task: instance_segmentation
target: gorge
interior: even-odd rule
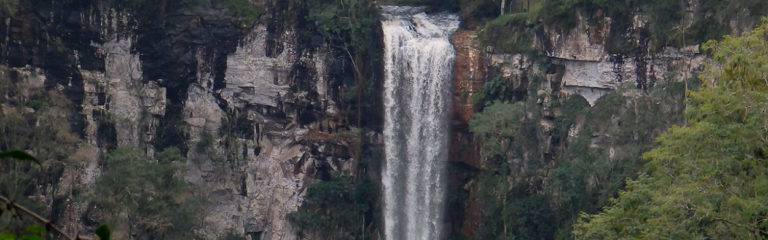
[[[0,195],[31,209],[69,234],[96,238],[92,230],[103,224],[111,226],[113,239],[212,239],[225,240],[374,239],[616,239],[640,228],[691,225],[658,230],[658,234],[685,230],[678,239],[754,239],[727,230],[756,234],[768,231],[763,200],[743,201],[738,196],[760,196],[739,192],[753,182],[730,182],[728,192],[718,192],[722,182],[703,184],[684,178],[694,188],[662,188],[686,181],[648,181],[653,177],[691,177],[715,175],[704,180],[721,181],[767,176],[761,167],[765,160],[764,112],[762,86],[731,91],[711,86],[719,79],[750,74],[747,79],[760,83],[764,76],[764,30],[742,42],[720,45],[703,43],[749,32],[768,14],[768,2],[760,0],[630,0],[626,1],[580,0],[57,0],[46,1],[0,0],[0,151],[21,150],[36,156],[42,164],[0,158]],[[686,209],[668,205],[663,209],[649,207],[606,213],[623,194],[644,201],[620,201],[626,206],[655,203],[669,195],[682,206],[704,206],[708,211],[679,212],[673,222],[665,213]],[[698,151],[653,150],[671,141],[656,141],[671,129],[680,136],[696,133]],[[0,201],[0,233],[27,234],[27,227],[42,223],[15,217],[6,224],[9,203]],[[717,74],[731,57],[719,49],[756,52],[737,59],[732,75]],[[653,174],[682,166],[687,171],[711,170],[685,175]],[[695,155],[664,159],[720,149],[730,150],[710,159]],[[676,189],[717,205],[702,205],[668,189]],[[656,227],[644,218],[655,214],[668,221]],[[591,221],[605,217],[636,217],[631,221]],[[656,239],[645,230],[630,233],[632,237]],[[726,148],[700,147],[721,145],[720,139],[733,139]],[[731,228],[719,218],[741,224]],[[722,107],[721,101],[742,107]]]

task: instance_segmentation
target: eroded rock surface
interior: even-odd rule
[[[170,29],[139,29],[136,18],[120,10],[72,5],[66,2],[41,6],[40,12],[50,12],[52,26],[65,19],[81,33],[61,38],[71,51],[55,52],[62,57],[45,55],[47,45],[36,39],[43,29],[34,22],[23,22],[34,13],[20,12],[14,17],[3,17],[0,71],[0,80],[33,85],[63,94],[72,104],[71,114],[82,121],[73,123],[73,132],[79,135],[81,143],[73,155],[83,160],[67,167],[56,182],[60,189],[89,188],[101,172],[99,160],[110,150],[119,146],[136,148],[151,156],[169,146],[181,147],[187,157],[185,175],[195,193],[202,197],[206,212],[203,227],[196,232],[206,239],[216,239],[230,233],[261,239],[297,239],[296,232],[286,217],[301,204],[307,185],[328,177],[333,170],[348,171],[352,169],[349,142],[343,138],[346,128],[341,120],[339,101],[343,81],[337,80],[351,74],[347,69],[330,69],[329,63],[344,62],[347,58],[335,56],[326,46],[301,44],[297,32],[298,20],[280,16],[285,11],[301,11],[276,1],[260,1],[268,10],[252,27],[240,30],[227,25],[233,20],[217,9],[211,9],[182,24],[172,22],[162,26]],[[51,205],[55,198],[67,203],[51,210],[59,221],[68,223],[65,230],[88,235],[92,224],[99,220],[98,211],[75,201],[71,194],[42,192],[36,197]],[[169,37],[179,42],[166,41]]]

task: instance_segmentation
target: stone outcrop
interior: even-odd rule
[[[635,83],[640,89],[646,89],[657,81],[662,80],[678,81],[693,77],[705,58],[699,51],[699,45],[688,46],[681,49],[667,47],[657,53],[648,49],[649,40],[636,34],[643,31],[647,26],[646,20],[641,14],[632,18],[632,26],[623,33],[617,33],[640,42],[640,46],[630,55],[609,53],[606,47],[608,38],[611,33],[611,18],[602,16],[599,11],[589,19],[585,18],[579,11],[577,25],[563,34],[559,33],[556,28],[551,27],[545,28],[543,39],[545,47],[545,56],[551,59],[553,63],[564,66],[565,70],[561,80],[562,87],[565,93],[583,95],[592,105],[599,98],[617,87],[624,82]],[[664,75],[674,71],[676,75]]]

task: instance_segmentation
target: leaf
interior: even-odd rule
[[[36,234],[43,234],[47,233],[47,230],[43,227],[39,225],[30,225],[32,226],[28,226],[25,230],[26,232]]]
[[[39,236],[33,235],[23,235],[18,239],[21,240],[45,240],[45,239]]]
[[[0,158],[11,158],[24,161],[31,161],[37,163],[38,165],[42,165],[40,161],[31,155],[23,151],[16,150],[12,150],[10,151],[0,152]]]
[[[17,235],[13,233],[10,233],[6,232],[4,233],[0,233],[0,240],[15,240],[17,239]]]
[[[108,240],[110,239],[111,231],[108,225],[102,225],[98,227],[95,230],[96,235],[98,236],[100,240]]]

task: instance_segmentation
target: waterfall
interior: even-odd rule
[[[382,6],[383,17],[382,24],[385,48],[385,82],[384,87],[385,121],[384,134],[386,163],[383,170],[385,237],[389,240],[429,240],[441,238],[446,183],[445,178],[445,164],[447,160],[449,133],[448,124],[452,85],[452,75],[455,56],[455,51],[448,38],[458,29],[459,21],[458,16],[446,13],[426,14],[423,8],[391,6]]]

